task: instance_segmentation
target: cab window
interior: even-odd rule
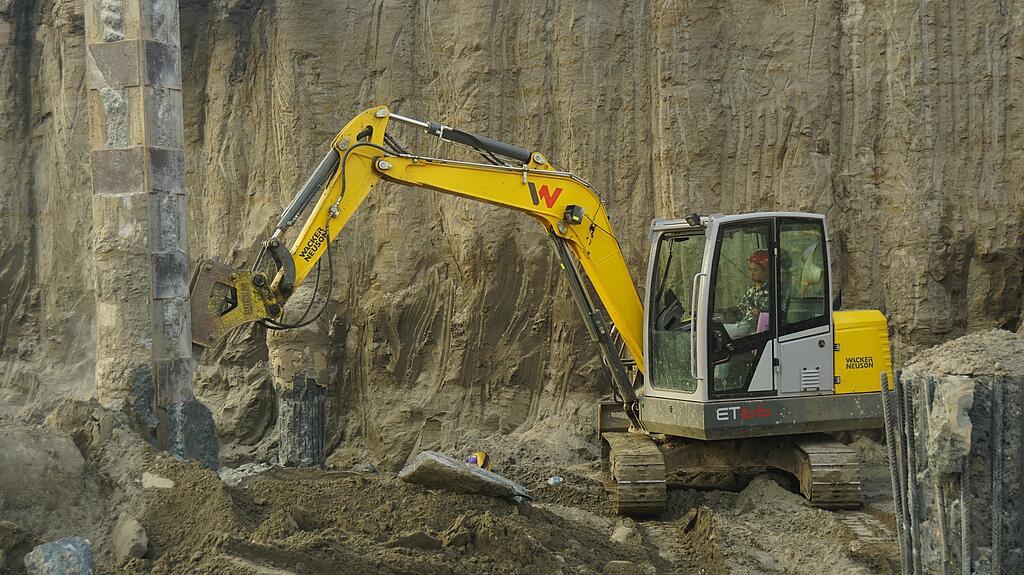
[[[775,297],[773,274],[772,225],[767,221],[755,221],[723,226],[716,244],[715,264],[713,268],[711,282],[711,316],[709,320],[709,363],[714,377],[709,393],[716,397],[746,394],[762,354],[771,352],[769,342],[774,336],[774,320],[773,313]]]
[[[779,287],[781,315],[780,326],[780,336],[829,324],[829,279],[825,254],[826,246],[822,221],[814,220],[779,220]]]

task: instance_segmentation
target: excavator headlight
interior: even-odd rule
[[[582,223],[583,220],[584,210],[582,206],[574,205],[568,205],[565,210],[563,220],[568,223],[573,225]]]
[[[701,219],[700,215],[695,212],[685,216],[684,218],[688,225],[692,226],[697,227],[701,226]]]

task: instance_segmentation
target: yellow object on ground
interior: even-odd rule
[[[886,320],[883,314],[875,309],[861,311],[839,311],[833,313],[835,336],[834,373],[839,378],[834,388],[836,394],[867,392],[876,392],[880,390],[880,377],[883,372],[888,374],[890,383],[892,379],[891,355]]]
[[[466,459],[466,462],[472,465],[488,470],[490,470],[490,460],[485,451],[476,451]]]

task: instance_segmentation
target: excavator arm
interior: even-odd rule
[[[642,306],[601,198],[586,182],[568,172],[557,170],[541,154],[436,124],[402,117],[381,106],[357,115],[333,140],[331,149],[286,210],[250,272],[239,271],[211,260],[198,261],[191,284],[194,344],[206,347],[240,324],[258,321],[270,322],[271,327],[288,327],[280,319],[284,303],[315,267],[375,185],[383,180],[442,192],[517,210],[537,219],[548,232],[591,336],[599,344],[605,364],[611,369],[615,390],[628,406],[637,400],[620,351],[615,346],[612,330],[617,331],[638,370],[642,370],[643,318]],[[516,165],[475,163],[417,156],[386,145],[386,127],[393,120],[420,127],[443,139],[472,146],[494,161],[497,154],[514,160]],[[292,246],[286,249],[282,237],[319,193],[318,199]],[[266,254],[273,258],[277,271],[272,280],[259,270]],[[584,274],[613,324],[608,327],[584,282]]]

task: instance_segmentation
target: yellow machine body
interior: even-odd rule
[[[835,394],[879,392],[881,373],[886,373],[891,381],[893,376],[891,364],[891,356],[886,321],[883,314],[878,310],[833,311],[834,337],[834,372],[838,380],[834,387]]]

